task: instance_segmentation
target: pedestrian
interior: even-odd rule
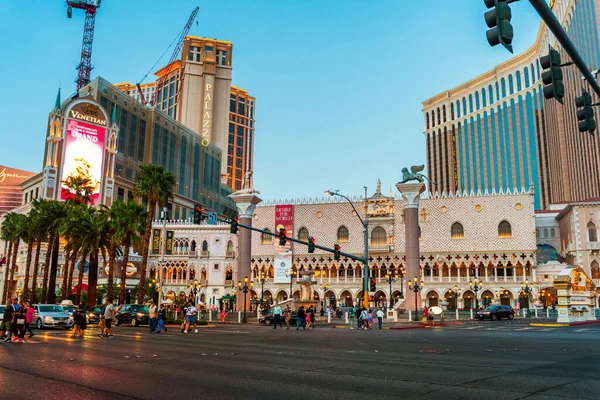
[[[222,323],[225,323],[225,319],[226,315],[225,309],[226,308],[222,307],[220,313],[220,318]]]
[[[357,321],[357,325],[358,329],[362,329],[363,327],[362,310],[361,306],[358,306],[356,310]]]
[[[19,301],[15,298],[13,298],[10,303],[6,307],[3,316],[2,325],[2,329],[4,332],[3,338],[5,339],[5,342],[11,342],[13,335],[13,314],[15,314],[15,304]]]
[[[29,338],[32,338],[34,335],[31,328],[31,324],[33,320],[35,314],[35,310],[32,306],[30,301],[28,299],[25,304],[27,308],[26,310],[26,314],[25,329],[23,330],[27,330],[29,333]]]
[[[429,312],[429,311],[426,305],[425,307],[424,305],[423,312],[422,322],[427,325],[428,324]]]
[[[185,321],[185,328],[184,333],[188,333],[190,329],[190,325],[193,325],[195,334],[196,333],[198,333],[197,318],[197,310],[196,308],[193,304],[189,303],[186,309],[185,310],[185,316],[186,314]]]
[[[373,321],[374,321],[373,314],[372,310],[369,310],[368,313],[368,319],[367,317],[368,325],[368,329],[372,329]]]
[[[362,328],[363,330],[367,330],[368,328],[368,314],[366,308],[363,308],[360,315],[361,317],[362,324]]]
[[[315,308],[311,305],[308,312],[310,316],[310,324],[312,327],[312,329],[315,329]]]
[[[150,333],[154,333],[156,332],[157,324],[157,308],[154,304],[152,300],[151,299],[148,303],[149,317],[149,327]]]
[[[296,326],[298,331],[301,326],[304,330],[306,330],[305,326],[305,322],[306,314],[304,308],[304,306],[300,306],[297,313],[297,322]]]
[[[167,331],[167,329],[165,325],[167,318],[167,313],[165,305],[161,305],[160,309],[157,314],[158,314],[157,329],[157,333],[161,333],[161,330],[165,329],[164,330],[165,334]]]
[[[85,303],[80,303],[75,313],[79,314],[80,322],[79,327],[79,331],[80,337],[84,337],[84,332],[87,327],[87,307],[83,304]]]
[[[19,309],[14,313],[13,326],[13,337],[12,342],[23,343],[24,336],[24,332],[26,313],[26,309],[23,303],[19,303]]]
[[[104,308],[102,315],[104,321],[104,325],[103,332],[97,336],[103,338],[108,338],[113,336],[112,331],[112,321],[114,320],[116,311],[115,307],[112,303],[112,299],[106,299],[106,304]]]
[[[353,307],[351,307],[349,311],[349,317],[350,329],[354,329],[354,325],[356,313],[356,309]],[[341,310],[338,311],[341,313]]]
[[[378,309],[376,314],[378,321],[378,325],[379,329],[382,329],[383,318],[384,314],[382,310],[383,309]]]
[[[288,331],[290,328],[291,310],[288,304],[284,312],[284,320]]]
[[[305,330],[309,331],[311,324],[311,319],[310,308],[309,308],[306,313],[305,316],[306,325]]]
[[[277,325],[279,324],[281,328],[283,327],[281,319],[282,315],[282,311],[280,305],[279,307],[278,302],[275,302],[275,305],[273,309],[274,324],[274,328],[272,329],[276,329]]]
[[[81,313],[79,312],[79,308],[81,308],[81,303],[78,308],[74,311],[72,316],[73,318],[73,326],[72,337],[80,336],[81,328],[80,326],[82,317]]]

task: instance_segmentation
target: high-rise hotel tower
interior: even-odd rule
[[[435,193],[463,191],[467,193],[534,190],[535,208],[540,209],[552,203],[583,200],[600,196],[600,145],[598,136],[579,132],[577,126],[575,98],[581,95],[582,88],[592,92],[574,65],[563,67],[565,89],[564,104],[543,98],[539,58],[548,54],[549,45],[560,51],[563,63],[570,59],[542,22],[535,42],[527,51],[512,58],[489,71],[457,87],[443,92],[423,102],[428,174],[431,178],[430,191]],[[551,2],[553,10],[590,69],[598,69],[600,62],[598,23],[600,16],[600,0],[558,0]]]

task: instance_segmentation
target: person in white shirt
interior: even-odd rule
[[[378,325],[379,329],[382,329],[383,318],[384,314],[382,310],[383,309],[378,309],[376,313],[376,314],[378,321]]]

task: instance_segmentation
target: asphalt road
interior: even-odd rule
[[[545,399],[600,399],[600,369],[599,354],[600,324],[566,328],[534,328],[524,324],[499,321],[429,329],[362,331],[321,327],[309,332],[273,329],[260,326],[221,325],[211,328],[202,328],[199,333],[182,334],[173,328],[167,334],[149,335],[146,328],[116,327],[114,338],[106,339],[97,338],[97,330],[91,329],[84,339],[69,339],[65,331],[43,331],[25,344],[0,343],[0,398],[23,399],[185,399],[195,398],[218,399],[385,399]]]

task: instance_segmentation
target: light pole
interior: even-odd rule
[[[368,309],[369,305],[369,288],[368,284],[369,280],[368,253],[368,224],[366,218],[366,211],[365,214],[365,219],[361,218],[359,213],[350,199],[344,195],[340,194],[338,190],[327,190],[324,194],[332,196],[338,196],[343,198],[349,202],[356,215],[359,219],[363,227],[364,240],[363,271],[363,306]],[[365,194],[365,206],[367,199],[367,188],[368,187],[364,186]]]
[[[403,291],[404,285],[404,279],[406,275],[406,270],[404,266],[401,266],[399,269],[399,273],[401,282],[400,291],[400,298],[403,299],[404,299],[404,295]]]
[[[478,280],[480,279],[476,278],[474,280],[469,282],[469,283],[470,288],[475,292],[476,309],[479,309],[478,300],[478,291],[480,291],[483,287],[483,282],[482,282]]]
[[[326,291],[328,290],[329,286],[327,283],[323,283],[319,286],[323,291],[323,306],[321,307],[325,308],[326,304]]]
[[[247,314],[246,316],[247,308],[247,294],[254,284],[253,280],[249,282],[250,285],[248,286],[248,277],[244,277],[244,281],[242,285],[242,281],[238,281],[238,289],[244,293],[244,306],[243,323],[247,323]]]
[[[389,291],[390,295],[389,300],[389,309],[393,309],[392,302],[392,283],[397,281],[391,273],[387,273],[385,277],[386,282],[390,283],[389,284]]]
[[[542,289],[539,294],[540,302],[542,303],[543,307],[543,309],[546,309],[547,306],[546,299],[547,294],[546,289]]]
[[[260,278],[259,280],[261,284],[261,307],[263,307],[264,299],[264,283],[266,282],[267,278],[264,272],[261,272]],[[286,272],[287,274],[287,271]]]
[[[192,282],[189,286],[191,290],[192,289],[194,296],[195,304],[193,305],[197,305],[198,303],[197,292],[198,294],[199,289],[201,289],[202,285],[198,283],[198,279],[194,279],[193,284]]]
[[[523,297],[527,297],[528,301],[529,300],[528,296],[532,289],[532,287],[527,279],[523,282],[521,282],[520,287],[521,285],[521,290],[519,294],[519,308],[522,308],[521,302],[521,298]]]
[[[296,275],[296,271],[288,270],[286,270],[285,275],[290,278],[290,294],[289,298],[292,299],[293,299],[292,287],[293,279],[294,275]]]
[[[453,290],[455,295],[455,307],[458,311],[459,307],[459,298],[462,292],[462,288],[461,290],[457,285],[455,285]]]
[[[415,300],[415,316],[414,321],[418,320],[417,316],[418,314],[417,294],[422,290],[424,286],[424,282],[423,281],[419,281],[418,277],[415,276],[411,282],[409,279],[408,283],[409,289],[413,291],[414,292]]]
[[[18,299],[20,300],[21,290],[20,288],[16,288],[15,292]]]

